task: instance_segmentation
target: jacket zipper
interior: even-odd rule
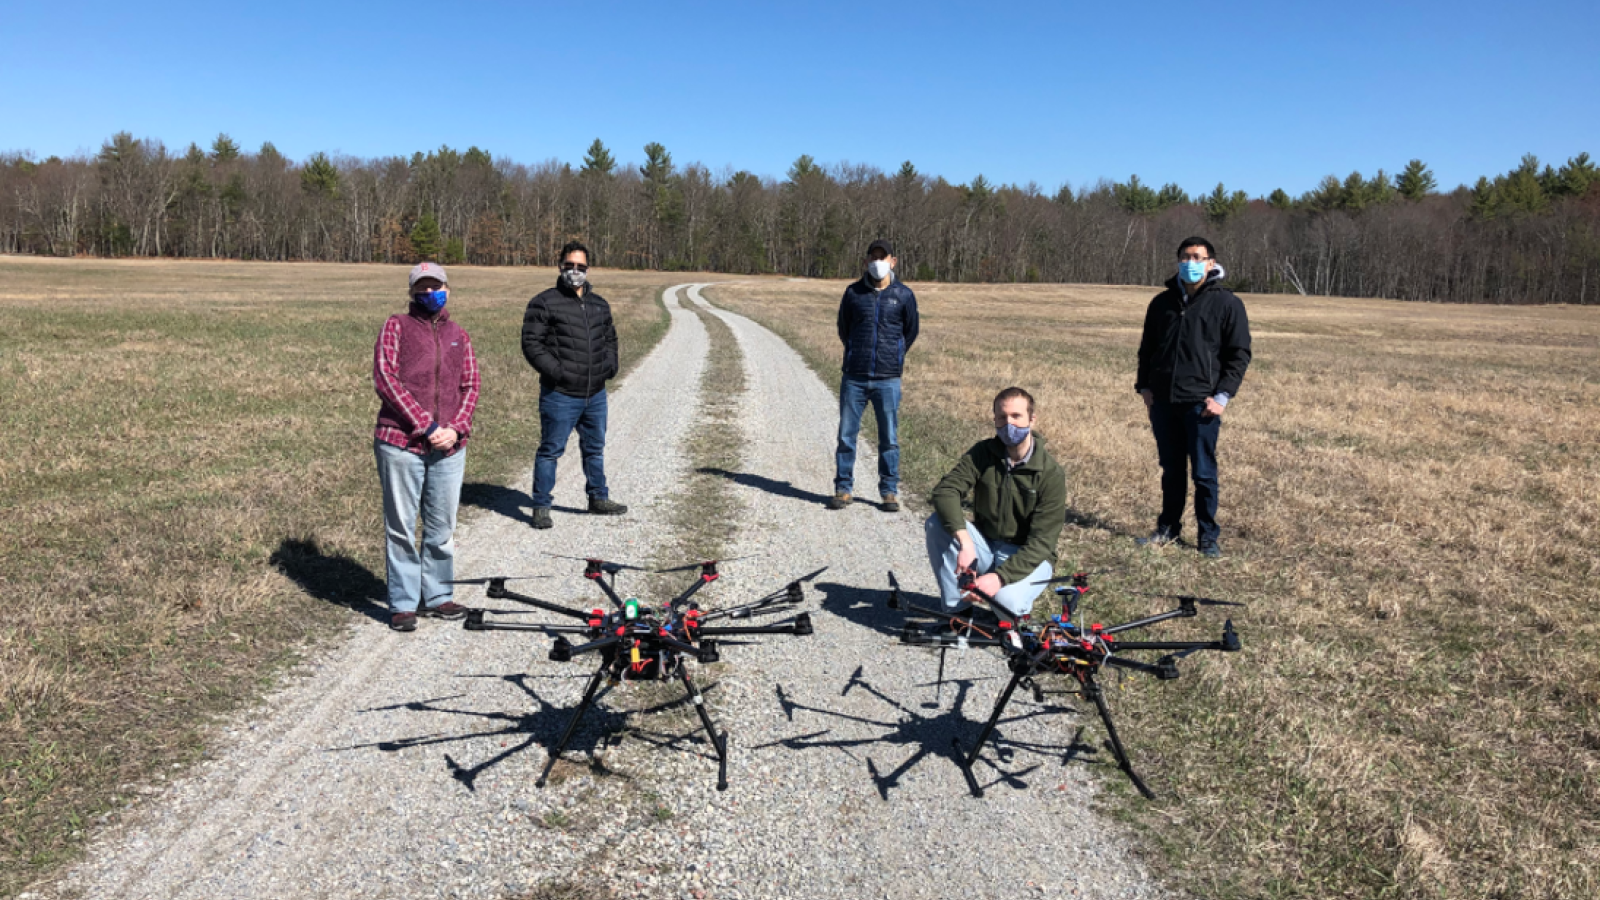
[[[435,424],[439,424],[441,406],[440,393],[440,383],[442,371],[442,349],[440,342],[437,318],[430,323],[430,329],[434,337],[435,349],[435,364],[434,387],[435,400],[433,413],[435,420]]]
[[[871,333],[871,340],[869,346],[869,380],[876,375],[877,333],[879,321],[881,292],[874,289],[873,294],[873,306],[874,304]]]
[[[593,369],[592,332],[589,321],[589,311],[585,300],[581,294],[578,301],[583,314],[585,327],[587,355],[589,363],[586,367],[585,380],[585,399],[592,395],[592,373]]]

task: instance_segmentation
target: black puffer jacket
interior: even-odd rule
[[[606,381],[618,372],[618,340],[609,304],[589,287],[581,296],[559,284],[532,298],[527,306],[522,331],[522,349],[526,359],[540,375],[541,387],[572,396],[587,398],[604,389]]]
[[[1221,392],[1236,396],[1252,356],[1250,332],[1245,307],[1233,293],[1219,286],[1225,274],[1219,265],[1186,303],[1176,277],[1167,281],[1167,289],[1153,299],[1148,307],[1139,348],[1135,391],[1150,389],[1156,401],[1172,403],[1198,403]]]

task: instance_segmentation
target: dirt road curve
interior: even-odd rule
[[[760,554],[724,567],[724,578],[701,594],[710,605],[744,600],[826,565],[807,597],[817,633],[725,647],[721,666],[696,674],[731,740],[730,790],[716,793],[713,754],[669,691],[660,694],[661,712],[631,714],[620,687],[587,719],[548,789],[532,783],[582,691],[590,667],[547,662],[548,641],[519,634],[472,634],[451,623],[425,621],[414,635],[390,633],[380,611],[229,731],[215,756],[95,838],[88,860],[54,884],[36,886],[24,897],[149,898],[537,897],[556,886],[636,897],[1168,897],[1131,857],[1118,831],[1089,812],[1094,789],[1085,759],[1103,758],[1097,724],[1058,698],[1017,701],[978,771],[987,797],[972,799],[948,749],[953,735],[971,741],[1004,681],[1000,661],[977,651],[951,655],[941,702],[934,704],[934,655],[893,644],[898,615],[883,608],[885,573],[892,568],[912,591],[932,591],[919,518],[862,504],[837,513],[821,507],[831,482],[836,402],[826,386],[773,334],[742,317],[713,309],[732,329],[746,366],[745,395],[735,399],[746,454],[738,470],[719,474],[745,511],[728,555]],[[701,378],[712,341],[693,306],[710,309],[695,284],[668,291],[672,325],[662,343],[611,396],[607,469],[613,496],[633,508],[620,519],[582,516],[583,488],[575,440],[561,464],[554,530],[536,533],[513,502],[465,514],[457,540],[460,575],[550,574],[526,585],[540,597],[588,604],[600,598],[557,553],[641,562],[653,558],[690,465],[686,441],[696,428]],[[857,485],[871,489],[877,459],[869,451],[858,458]],[[471,590],[457,599],[484,605]]]

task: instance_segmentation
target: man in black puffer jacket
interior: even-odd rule
[[[553,526],[550,514],[558,462],[575,427],[578,432],[590,514],[621,515],[628,507],[610,500],[605,480],[603,458],[607,412],[606,381],[618,373],[618,340],[608,303],[588,286],[589,251],[576,240],[562,247],[558,285],[533,297],[526,309],[521,335],[523,355],[540,375],[540,403],[541,437],[533,472],[532,525],[540,529]]]
[[[1210,243],[1202,237],[1187,238],[1179,245],[1178,274],[1148,306],[1139,350],[1135,390],[1142,396],[1150,417],[1162,473],[1163,506],[1154,531],[1139,543],[1157,547],[1177,540],[1187,495],[1189,466],[1192,462],[1199,551],[1209,558],[1220,557],[1216,449],[1224,408],[1239,390],[1251,357],[1251,340],[1246,312],[1241,300],[1219,285],[1225,274]]]
[[[899,454],[897,427],[904,357],[918,336],[919,319],[915,295],[893,273],[897,263],[891,243],[880,238],[869,245],[863,277],[849,286],[842,297],[837,318],[838,335],[844,347],[834,491],[826,506],[836,510],[848,508],[853,503],[852,492],[857,440],[865,407],[871,402],[878,425],[878,488],[883,512],[898,512]]]

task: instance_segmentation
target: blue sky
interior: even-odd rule
[[[622,161],[639,161],[645,142],[662,142],[678,161],[781,177],[798,155],[896,169],[903,160],[955,182],[1036,183],[1047,191],[1131,175],[1200,192],[1220,182],[1258,196],[1280,186],[1298,195],[1326,175],[1399,169],[1412,157],[1429,163],[1444,188],[1507,170],[1529,151],[1556,165],[1583,150],[1600,157],[1600,53],[1592,1],[1295,4],[943,3],[627,3],[419,4],[28,3],[0,0],[0,33],[8,50],[0,106],[0,150],[29,150],[40,156],[94,151],[115,131],[157,138],[176,150],[226,131],[251,151],[268,139],[295,160],[322,149],[366,157],[472,144],[521,162],[577,161],[596,136]]]

